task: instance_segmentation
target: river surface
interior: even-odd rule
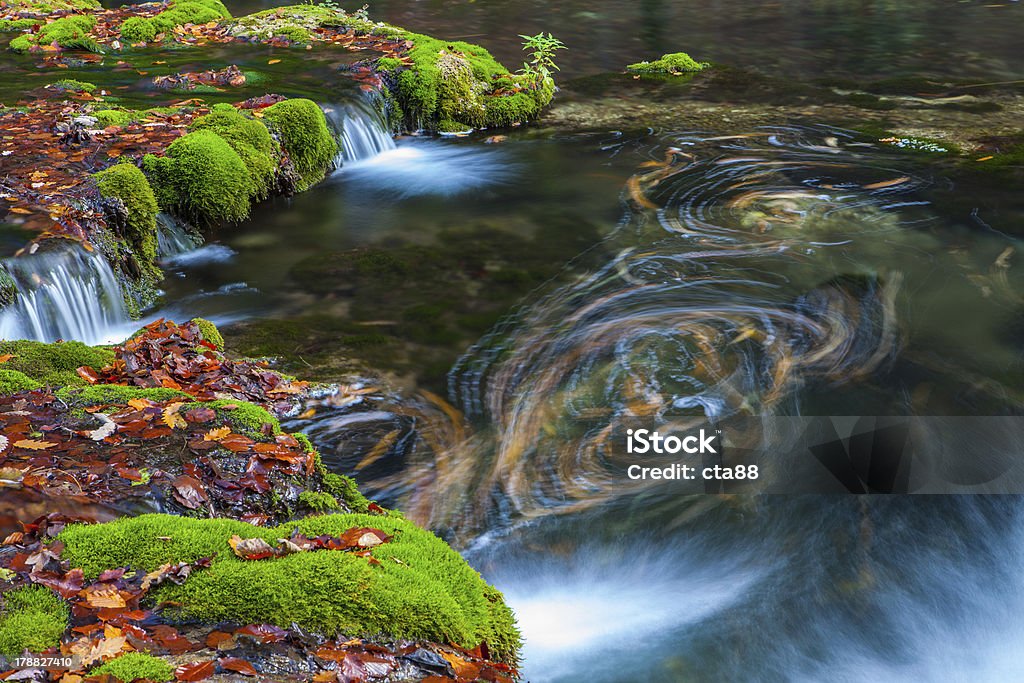
[[[727,136],[713,129],[612,130],[575,134],[532,128],[451,138],[388,138],[357,90],[341,82],[322,92],[340,62],[324,58],[266,66],[280,51],[222,48],[215,57],[262,74],[250,87],[317,97],[350,144],[337,172],[307,194],[262,204],[247,221],[166,258],[165,300],[149,316],[212,317],[248,352],[276,353],[333,372],[329,357],[356,357],[388,373],[400,392],[361,394],[352,386],[288,426],[308,432],[333,468],[355,475],[364,489],[450,538],[516,608],[526,641],[524,677],[531,681],[1003,681],[1024,679],[1024,503],[1018,496],[682,495],[676,488],[632,483],[623,476],[625,429],[707,419],[720,423],[753,415],[1017,416],[1024,406],[1024,271],[1020,264],[1024,206],[1019,192],[824,122],[794,127],[783,110],[775,124]],[[410,29],[483,43],[508,63],[517,63],[518,34],[550,30],[569,44],[563,77],[580,78],[681,48],[705,58],[801,79],[875,79],[905,76],[1009,80],[1024,74],[1020,3],[718,3],[377,2],[370,14]],[[105,78],[128,97],[158,104],[169,95],[139,87],[138,69]],[[236,15],[271,5],[233,2]],[[198,58],[183,53],[172,66],[183,69]],[[87,65],[69,75],[96,80]],[[89,328],[117,332],[106,318]],[[26,60],[18,78],[35,78]]]

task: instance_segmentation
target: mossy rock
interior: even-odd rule
[[[215,104],[211,113],[194,121],[190,127],[191,131],[208,130],[217,134],[231,146],[242,160],[247,169],[255,191],[254,199],[263,199],[269,194],[278,166],[277,162],[278,150],[266,126],[259,121],[244,114],[229,104]]]
[[[275,436],[282,433],[279,421],[265,409],[255,404],[240,400],[230,399],[219,399],[214,401],[200,402],[191,402],[180,408],[183,413],[196,408],[209,408],[215,410],[217,423],[230,425],[237,433],[242,434],[256,440],[270,440]]]
[[[43,24],[36,33],[20,35],[12,40],[10,44],[11,49],[17,52],[27,52],[40,45],[49,45],[55,43],[64,49],[73,50],[82,50],[94,52],[101,52],[100,46],[91,35],[91,31],[97,21],[94,17],[86,15],[69,15],[57,19],[51,22]]]
[[[177,398],[191,400],[191,396],[178,390],[162,387],[147,388],[121,385],[110,385],[99,384],[85,387],[62,387],[54,395],[69,405],[81,407],[87,407],[99,405],[125,405],[133,399],[146,399],[156,402],[166,401]]]
[[[338,144],[328,125],[324,113],[316,103],[307,99],[298,98],[283,101],[263,110],[263,118],[277,134],[298,176],[297,190],[302,191],[323,179],[334,163],[334,159],[338,151]]]
[[[193,318],[190,322],[194,323],[198,327],[203,340],[208,342],[214,346],[219,351],[224,350],[224,340],[216,325],[210,321],[203,318]]]
[[[116,198],[122,202],[127,214],[127,219],[125,227],[126,237],[139,262],[150,269],[156,269],[157,249],[157,221],[158,205],[153,191],[147,179],[140,169],[129,163],[118,163],[94,175],[101,194],[104,198]]]
[[[6,269],[0,264],[0,308],[10,305],[15,301],[19,291],[17,283]]]
[[[197,130],[175,140],[160,158],[151,154],[144,156],[143,167],[152,180],[160,207],[196,221],[209,224],[219,222],[239,222],[249,216],[252,199],[258,191],[243,160],[227,141],[211,130]]]
[[[127,652],[92,669],[89,673],[89,677],[108,675],[112,676],[123,683],[131,683],[137,680],[151,681],[153,683],[164,683],[174,679],[174,668],[164,660],[144,652]]]
[[[69,623],[69,610],[65,602],[47,588],[33,585],[19,588],[3,593],[0,597],[2,604],[0,611],[0,654],[10,659],[18,656],[25,651],[37,653],[58,645]]]
[[[691,72],[700,72],[711,66],[708,62],[698,62],[684,52],[664,54],[660,59],[653,61],[644,61],[628,65],[626,71],[639,74],[666,74],[670,75]]]
[[[9,354],[13,357],[3,364],[3,369],[16,371],[41,384],[52,386],[80,386],[86,384],[76,372],[77,368],[85,366],[98,370],[113,362],[115,356],[112,350],[100,347],[91,347],[77,341],[46,343],[34,341],[21,340],[0,342],[0,356]]]
[[[285,627],[293,625],[329,636],[386,636],[456,643],[469,648],[486,641],[494,658],[514,663],[521,643],[512,613],[499,592],[492,588],[443,540],[403,519],[376,515],[345,514],[317,516],[273,528],[256,527],[239,521],[220,519],[200,520],[161,515],[144,515],[103,524],[69,526],[58,537],[65,545],[63,557],[91,578],[110,568],[123,566],[151,572],[163,564],[212,558],[211,568],[193,572],[182,585],[164,584],[151,593],[152,600],[171,605],[162,612],[168,618],[207,623],[269,623]],[[244,561],[233,555],[227,541],[233,536],[261,538],[273,544],[296,529],[308,536],[340,535],[353,526],[381,529],[393,539],[370,550],[370,559],[341,551],[309,551],[261,561]]]
[[[129,17],[120,26],[121,38],[128,43],[147,43],[152,41],[159,35],[170,33],[177,26],[188,24],[203,24],[232,18],[230,12],[219,0],[177,0],[168,4],[167,9],[151,17]]]

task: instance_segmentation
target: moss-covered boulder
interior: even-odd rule
[[[515,659],[521,641],[512,614],[499,593],[441,539],[400,518],[375,515],[344,514],[313,517],[269,529],[231,520],[195,520],[162,515],[145,515],[104,524],[68,526],[58,537],[65,545],[63,556],[92,579],[109,568],[128,567],[151,572],[163,565],[212,558],[210,568],[194,571],[182,585],[163,584],[150,597],[170,605],[163,613],[177,619],[203,622],[268,623],[283,627],[294,625],[329,636],[389,636],[455,643],[469,648],[485,642],[494,657],[510,662]],[[391,539],[359,554],[337,550],[314,550],[258,560],[241,559],[232,551],[231,538],[262,539],[273,546],[296,530],[308,537],[341,536],[354,527],[384,531]]]
[[[8,658],[14,658],[26,651],[37,653],[57,645],[68,626],[69,618],[69,608],[60,598],[47,588],[35,585],[22,587],[0,594],[0,654]]]
[[[299,98],[282,101],[264,110],[262,114],[265,120],[278,136],[297,175],[296,189],[302,191],[320,181],[332,167],[338,150],[338,144],[327,123],[324,113],[314,101]]]
[[[125,42],[132,43],[152,42],[156,37],[171,32],[176,26],[188,24],[203,24],[231,18],[230,11],[218,0],[172,0],[164,11],[150,17],[130,17],[121,24],[121,37]]]
[[[92,16],[75,14],[61,17],[51,22],[43,24],[36,33],[23,34],[13,39],[10,44],[10,48],[18,52],[28,52],[40,46],[55,44],[65,49],[83,50],[96,52],[100,52],[100,46],[90,34],[97,20]]]
[[[196,130],[174,141],[167,149],[164,156],[146,155],[142,167],[153,179],[160,207],[204,224],[220,222],[239,222],[249,215],[252,199],[257,195],[257,189],[243,160],[228,142],[211,130]]]
[[[149,269],[156,269],[157,249],[157,224],[156,219],[158,207],[154,193],[146,177],[138,167],[127,163],[120,163],[98,172],[95,176],[101,195],[105,198],[119,200],[124,207],[126,218],[123,228],[125,238],[129,243],[138,261]]]
[[[269,194],[278,167],[277,162],[278,150],[266,126],[232,106],[227,104],[219,104],[214,106],[210,114],[196,119],[189,128],[193,131],[206,130],[214,132],[227,142],[240,157],[247,170],[254,190],[254,199],[263,199]]]
[[[0,356],[11,356],[0,368],[9,371],[16,371],[39,385],[60,386],[81,386],[86,384],[76,370],[81,367],[88,367],[98,371],[113,361],[115,356],[112,350],[101,347],[91,347],[77,341],[48,343],[22,340],[0,342]]]

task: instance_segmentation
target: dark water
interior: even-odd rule
[[[482,43],[508,65],[522,62],[518,35],[551,31],[571,48],[564,58],[563,75],[568,78],[623,69],[624,65],[670,52],[687,51],[695,57],[799,78],[836,77],[853,80],[910,74],[966,78],[1019,79],[1024,72],[1024,56],[1019,48],[1020,25],[1024,24],[1024,9],[1019,2],[845,1],[802,0],[797,2],[734,3],[705,0],[569,1],[553,3],[537,0],[419,1],[379,0],[369,3],[370,17],[419,32]],[[291,3],[281,2],[228,1],[227,6],[235,16]],[[361,2],[339,3],[348,11],[359,9]]]

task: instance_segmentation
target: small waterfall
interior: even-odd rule
[[[187,225],[164,213],[158,213],[157,220],[158,258],[163,259],[174,257],[193,250],[202,245],[202,239],[191,230]]]
[[[14,302],[0,311],[0,339],[26,339],[50,342],[59,339],[80,341],[91,344],[106,343],[128,320],[119,285],[108,263],[98,252],[88,252],[80,247],[68,248],[7,259],[1,263],[18,287],[18,293]]]
[[[395,142],[378,114],[369,107],[348,104],[324,108],[325,114],[339,138],[342,148],[336,160],[339,166],[348,163],[368,160],[382,153],[396,148]]]

